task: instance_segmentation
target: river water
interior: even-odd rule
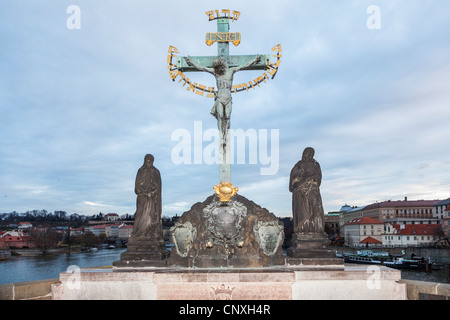
[[[45,255],[27,256],[11,257],[5,261],[0,261],[0,284],[48,279],[59,278],[59,274],[66,271],[69,266],[77,266],[80,268],[107,266],[111,266],[113,261],[120,260],[120,254],[127,249],[105,249],[94,252],[82,252],[60,253],[52,253]]]
[[[127,249],[105,249],[94,252],[53,253],[46,255],[11,257],[5,261],[0,261],[0,284],[59,278],[59,274],[68,270],[69,266],[76,266],[80,268],[111,266],[113,262],[120,259],[120,254]],[[424,271],[402,270],[402,278],[405,279],[434,282],[446,283],[450,283],[449,273],[448,270],[435,270],[429,273]]]

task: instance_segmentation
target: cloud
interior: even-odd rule
[[[218,183],[218,171],[215,165],[176,165],[171,158],[171,152],[176,143],[170,140],[172,132],[181,128],[192,132],[194,121],[201,121],[204,128],[215,128],[217,122],[209,113],[213,101],[187,91],[181,83],[170,81],[166,62],[169,44],[176,46],[183,55],[217,55],[217,46],[206,47],[203,35],[216,29],[215,22],[209,22],[204,11],[225,8],[241,11],[240,19],[231,24],[232,32],[242,33],[241,45],[229,48],[232,54],[274,53],[270,49],[279,42],[282,47],[282,61],[276,77],[254,90],[233,95],[232,128],[278,129],[280,134],[279,170],[274,176],[260,176],[260,165],[233,165],[232,177],[245,196],[277,214],[289,216],[291,196],[287,188],[289,172],[306,146],[314,147],[323,172],[322,192],[325,211],[336,211],[344,204],[363,205],[389,197],[447,198],[449,189],[450,155],[445,146],[450,139],[450,130],[443,120],[449,118],[449,44],[446,38],[450,31],[447,14],[450,4],[414,3],[407,1],[377,1],[381,15],[381,30],[369,30],[366,25],[368,1],[337,2],[324,0],[300,2],[285,0],[276,2],[252,0],[233,4],[223,1],[213,4],[209,1],[186,2],[110,1],[78,1],[81,12],[81,30],[67,30],[67,4],[40,0],[11,3],[0,14],[4,29],[0,67],[0,110],[2,115],[0,159],[0,190],[2,211],[42,209],[93,214],[99,209],[131,214],[135,209],[134,179],[146,153],[152,153],[163,178],[163,197],[165,212],[179,214],[213,193],[212,186]],[[213,76],[192,72],[189,77],[200,83],[215,85]],[[235,83],[253,80],[257,72],[236,73]],[[264,14],[254,8],[265,8]]]
[[[101,207],[111,207],[108,205],[102,204],[89,201],[84,201],[83,203],[90,206]]]

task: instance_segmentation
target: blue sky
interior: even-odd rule
[[[276,77],[259,88],[233,95],[232,129],[279,131],[279,167],[276,174],[261,175],[262,162],[232,165],[232,182],[240,188],[240,193],[279,216],[291,216],[291,195],[288,190],[289,173],[307,146],[314,148],[323,173],[321,190],[325,212],[338,210],[344,204],[359,206],[390,199],[445,199],[450,197],[450,126],[446,123],[450,116],[450,41],[449,3],[438,1],[336,1],[332,0],[300,1],[126,1],[98,0],[94,1],[0,0],[0,212],[23,211],[36,209],[63,210],[69,213],[90,214],[101,212],[135,213],[134,179],[146,153],[153,154],[163,182],[163,215],[180,214],[213,193],[212,186],[218,183],[218,166],[213,164],[175,164],[171,155],[177,141],[170,140],[175,130],[184,129],[193,135],[195,122],[201,122],[203,131],[216,128],[216,121],[209,113],[213,100],[190,93],[180,83],[171,81],[167,70],[167,52],[170,45],[177,47],[181,55],[216,55],[216,45],[209,47],[204,42],[206,32],[216,32],[216,23],[208,21],[205,11],[227,9],[241,12],[239,19],[231,24],[231,32],[241,32],[242,40],[238,47],[230,46],[230,54],[272,54],[271,48],[280,43],[282,47],[282,61]],[[80,7],[80,29],[67,29],[67,9],[71,4]],[[372,5],[379,7],[380,29],[370,29],[367,22],[373,15],[366,10]],[[209,74],[188,74],[193,81],[214,86],[214,79]],[[235,84],[255,79],[260,71],[236,73]]]

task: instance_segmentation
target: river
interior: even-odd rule
[[[112,262],[120,259],[120,254],[127,249],[105,249],[94,252],[51,253],[45,256],[41,255],[12,257],[5,261],[0,261],[0,284],[59,278],[59,274],[66,271],[69,266],[76,266],[80,268],[111,266]],[[429,273],[422,271],[406,270],[402,270],[402,278],[405,279],[434,282],[446,283],[450,283],[449,272],[446,270],[435,270]]]
[[[127,249],[105,249],[93,252],[52,253],[45,255],[10,257],[5,261],[0,261],[0,284],[29,281],[48,279],[59,278],[59,274],[66,271],[68,267],[73,265],[82,268],[90,267],[111,266],[112,262],[120,259],[120,254]]]

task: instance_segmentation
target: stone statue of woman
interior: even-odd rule
[[[309,234],[313,233],[324,234],[324,212],[319,188],[321,183],[322,175],[320,165],[313,157],[315,152],[313,148],[308,147],[304,150],[302,158],[293,168],[290,175],[289,190],[293,193],[292,200],[292,206],[294,225],[294,233]]]
[[[154,158],[152,154],[147,154],[145,157],[144,163],[137,173],[135,184],[135,193],[137,194],[136,207],[136,211],[134,219],[134,224],[132,236],[140,238],[138,237],[162,238],[161,213],[162,215],[161,190],[161,179],[159,170],[153,166]]]
[[[144,163],[138,170],[135,182],[135,192],[137,195],[133,231],[127,243],[127,251],[121,254],[121,260],[113,262],[113,266],[118,267],[141,267],[154,266],[163,267],[167,265],[167,259],[170,253],[165,247],[162,229],[162,210],[161,187],[161,179],[159,170],[153,166],[154,158],[152,154],[147,154],[144,159]]]

